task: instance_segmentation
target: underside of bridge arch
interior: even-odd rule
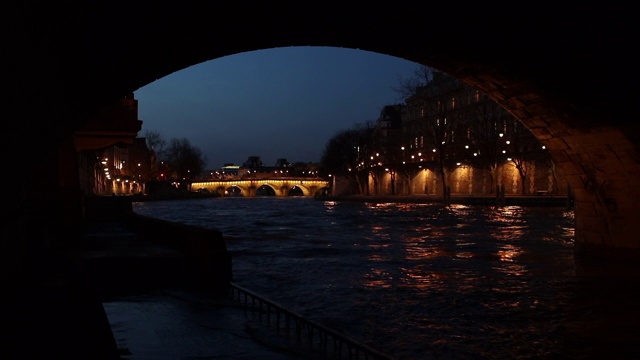
[[[377,52],[410,60],[448,73],[480,89],[518,118],[548,147],[561,175],[565,176],[576,199],[576,244],[604,252],[640,250],[640,236],[636,228],[640,221],[638,125],[628,125],[631,115],[637,113],[628,89],[638,78],[635,69],[637,57],[627,46],[613,47],[609,41],[630,30],[636,19],[624,18],[634,12],[621,9],[604,17],[604,9],[582,9],[581,16],[555,8],[550,12],[542,6],[509,16],[488,5],[433,4],[418,12],[413,2],[336,8],[328,4],[309,8],[268,2],[244,3],[155,4],[151,7],[131,3],[125,8],[74,1],[37,7],[25,6],[7,24],[20,36],[10,37],[5,45],[6,64],[4,80],[7,115],[2,153],[12,153],[4,165],[9,168],[23,168],[23,164],[33,164],[18,184],[3,179],[4,188],[21,188],[7,195],[9,209],[20,208],[19,214],[29,214],[29,199],[44,195],[34,188],[60,185],[63,171],[55,160],[61,143],[100,109],[162,77],[198,63],[237,53],[286,46],[336,46]],[[43,198],[45,203],[59,209],[62,190]],[[46,161],[33,162],[44,154],[56,154]],[[23,147],[28,138],[30,147]]]
[[[311,196],[315,195],[315,193],[314,188],[296,184],[294,187],[300,189],[302,192],[303,196]]]
[[[245,188],[245,189],[237,185],[233,185],[225,188],[223,194],[226,196],[249,196],[249,190]]]

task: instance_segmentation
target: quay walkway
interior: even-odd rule
[[[3,359],[128,360],[168,360],[204,358],[233,359],[329,359],[324,348],[322,352],[289,333],[278,332],[270,321],[264,322],[261,310],[252,308],[237,298],[239,288],[255,302],[272,305],[266,317],[272,312],[278,316],[284,314],[309,329],[315,329],[320,336],[332,336],[351,351],[368,350],[350,359],[392,359],[332,331],[300,318],[285,309],[273,307],[273,303],[237,286],[222,292],[203,283],[193,257],[184,251],[141,235],[126,217],[103,217],[104,211],[96,216],[89,216],[80,240],[83,245],[72,253],[44,256],[40,260],[47,262],[37,280],[10,289],[2,305]],[[124,197],[117,197],[110,201],[122,202]]]
[[[226,292],[207,286],[198,275],[199,268],[193,266],[193,258],[184,252],[141,236],[137,230],[131,228],[127,222],[114,220],[105,222],[89,222],[84,237],[88,250],[82,254],[84,284],[101,302],[117,350],[118,360],[166,360],[208,358],[233,359],[314,359],[308,348],[298,346],[280,337],[265,324],[255,321],[255,316]]]

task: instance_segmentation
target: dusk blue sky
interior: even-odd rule
[[[133,92],[139,107],[139,118],[144,123],[139,135],[144,136],[147,131],[159,132],[166,141],[185,138],[201,150],[207,161],[206,169],[216,169],[227,163],[242,164],[250,156],[260,156],[265,166],[273,166],[280,157],[290,162],[318,162],[329,139],[341,130],[348,129],[359,123],[376,120],[383,106],[402,103],[404,99],[393,89],[398,87],[400,78],[411,78],[419,64],[402,59],[376,53],[352,49],[327,47],[287,47],[241,53],[197,64],[164,77]]]

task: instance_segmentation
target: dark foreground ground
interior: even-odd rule
[[[68,254],[62,259],[55,256],[37,256],[39,262],[48,262],[36,268],[46,269],[46,273],[34,274],[34,280],[11,288],[5,288],[1,317],[3,339],[0,359],[130,360],[151,359],[294,359],[307,358],[306,350],[292,345],[288,340],[278,338],[268,326],[256,321],[255,314],[245,311],[224,294],[216,293],[194,280],[187,256],[172,249],[143,240],[123,222],[112,220],[100,222],[89,222],[82,240],[87,245],[69,261]]]

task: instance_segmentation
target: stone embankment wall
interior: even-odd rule
[[[210,288],[221,293],[226,293],[232,278],[232,269],[231,256],[227,249],[222,233],[216,230],[203,228],[156,219],[132,213],[128,220],[131,228],[135,230],[156,244],[168,246],[186,254],[193,260],[197,270],[196,275],[205,287]]]
[[[198,279],[189,279],[201,282],[203,286],[226,293],[232,277],[232,271],[231,256],[227,249],[225,241],[221,232],[216,230],[203,228],[147,217],[134,213],[132,205],[133,196],[107,196],[89,198],[85,199],[85,219],[89,222],[119,222],[148,242],[171,248],[186,255],[192,260],[191,264],[197,271],[192,275]]]

